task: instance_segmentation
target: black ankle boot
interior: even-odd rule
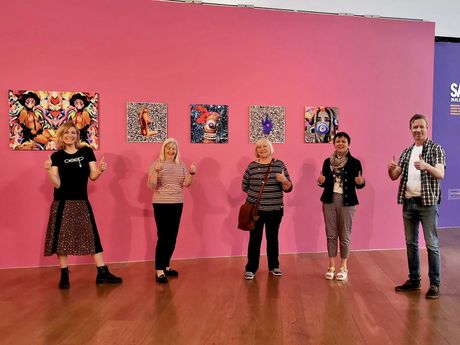
[[[107,266],[100,266],[102,267],[97,267],[97,271],[98,271],[96,279],[96,284],[102,284],[106,283],[109,284],[113,284],[122,283],[122,278],[114,275],[110,273]]]
[[[66,268],[61,268],[61,276],[59,284],[59,288],[62,289],[68,289],[70,288],[69,275],[70,271],[69,271],[68,267],[64,267]]]

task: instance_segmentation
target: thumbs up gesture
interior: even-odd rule
[[[197,169],[196,165],[193,163],[191,163],[189,171],[190,174],[193,175],[196,173]]]
[[[107,168],[107,161],[106,163],[104,157],[102,157],[100,161],[99,160],[99,164],[98,167],[100,172],[104,172]]]
[[[48,170],[51,168],[52,164],[51,155],[49,155],[48,159],[45,161],[44,166],[45,169]]]
[[[391,171],[395,170],[397,167],[398,166],[395,159],[395,156],[393,156],[392,161],[389,162],[388,166],[388,170]]]
[[[284,168],[281,172],[282,173],[277,173],[276,176],[277,181],[283,183],[281,182],[285,182],[287,179],[284,172]]]
[[[426,170],[427,168],[427,164],[424,160],[422,154],[420,154],[419,157],[419,161],[415,161],[414,164],[415,168],[418,170]]]
[[[325,184],[324,183],[326,179],[324,175],[322,173],[322,171],[321,171],[317,181],[319,185]]]
[[[359,176],[355,177],[355,183],[358,185],[362,185],[364,182],[364,180],[362,176],[362,172],[360,171],[359,170],[358,175]]]

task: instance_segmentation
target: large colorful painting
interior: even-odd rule
[[[228,106],[226,105],[191,104],[191,143],[228,143]]]
[[[254,105],[249,107],[249,139],[251,143],[255,143],[259,138],[266,137],[273,143],[285,143],[285,106],[258,106]]]
[[[328,143],[333,142],[335,135],[338,131],[338,118],[339,108],[333,107],[305,106],[305,143]]]
[[[127,132],[128,142],[163,142],[167,137],[167,104],[159,103],[139,103],[129,102],[127,108]]]
[[[9,90],[8,94],[9,102],[9,118],[10,148],[14,150],[56,150],[55,141],[56,132],[64,122],[72,121],[80,131],[81,144],[90,146],[94,149],[98,149],[99,145],[98,122],[98,93],[77,92],[39,91],[21,90]]]

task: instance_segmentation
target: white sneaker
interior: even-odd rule
[[[249,280],[253,280],[255,278],[255,274],[253,272],[247,271],[246,273],[245,271],[244,278],[244,279]]]
[[[275,276],[282,276],[283,273],[282,272],[279,268],[275,268],[269,272],[271,273],[271,274]]]

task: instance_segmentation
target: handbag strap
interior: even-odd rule
[[[268,180],[269,174],[271,171],[272,165],[274,161],[273,157],[263,179],[261,188],[258,195],[255,205],[256,212],[258,212],[258,208],[262,193],[266,184]]]

